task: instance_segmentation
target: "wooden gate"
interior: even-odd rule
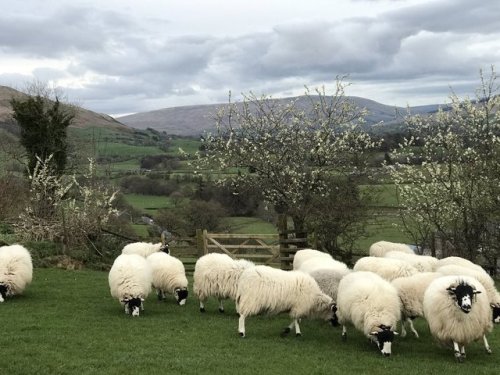
[[[224,253],[234,258],[242,258],[251,260],[257,263],[266,264],[279,263],[280,252],[279,249],[279,238],[277,234],[225,234],[209,233],[204,229],[200,242],[202,241],[203,254],[214,252]]]

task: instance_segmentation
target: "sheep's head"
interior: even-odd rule
[[[452,296],[455,301],[457,305],[464,313],[468,314],[471,310],[473,301],[476,295],[481,293],[481,291],[478,291],[472,286],[461,280],[455,288],[451,286],[447,288],[448,293]]]
[[[185,304],[188,296],[188,292],[187,288],[183,287],[185,288],[177,288],[174,290],[174,294],[177,302],[181,306]]]
[[[160,245],[160,250],[158,250],[167,254],[170,254],[169,246],[168,243],[167,243]]]
[[[391,330],[391,326],[386,326],[382,324],[377,327],[378,329],[370,333],[372,339],[376,344],[381,352],[385,356],[391,356],[392,344],[394,338],[398,333]]]
[[[500,304],[498,303],[491,303],[490,305],[492,309],[492,313],[493,323],[497,323],[496,324],[500,323]]]
[[[134,318],[134,316],[139,316],[141,308],[142,310],[143,306],[144,298],[135,297],[131,298],[125,298],[121,301],[123,302],[125,306],[125,310],[127,314],[131,314]]]
[[[10,294],[9,289],[7,285],[3,284],[0,283],[0,302],[4,302],[5,298],[9,296]]]

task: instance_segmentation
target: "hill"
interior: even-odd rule
[[[206,131],[213,129],[214,123],[213,114],[215,114],[219,108],[223,107],[225,103],[218,104],[185,106],[168,108],[145,112],[119,117],[117,119],[124,124],[134,128],[143,129],[150,128],[161,132],[165,131],[168,134],[184,136],[197,136]],[[366,98],[350,96],[348,99],[353,101],[358,107],[367,109],[369,113],[366,119],[366,125],[380,131],[389,131],[397,127],[402,120],[396,116],[397,112],[402,113],[406,113],[406,108],[390,106]],[[411,107],[410,109],[413,114],[428,114],[433,113],[438,109],[438,105],[421,106]],[[294,99],[298,99],[298,105],[306,109],[310,106],[310,102],[308,98],[304,96],[299,97],[278,99],[273,99],[284,102]],[[374,126],[382,122],[380,126]]]
[[[74,121],[71,126],[76,128],[95,127],[100,127],[107,128],[129,132],[133,130],[125,125],[108,115],[96,113],[86,109],[79,107]],[[11,131],[15,131],[16,126],[11,119],[12,111],[10,100],[14,97],[18,98],[27,96],[27,94],[6,86],[0,86],[0,127]]]

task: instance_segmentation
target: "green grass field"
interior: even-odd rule
[[[496,374],[500,365],[500,331],[498,326],[488,338],[494,354],[486,355],[481,342],[471,344],[467,349],[467,358],[464,364],[455,363],[451,349],[441,348],[434,343],[423,320],[417,320],[416,326],[422,336],[419,340],[411,336],[396,339],[393,345],[393,355],[389,358],[382,357],[374,346],[361,333],[349,327],[347,343],[340,340],[340,328],[334,328],[322,321],[304,320],[301,325],[303,336],[281,338],[279,334],[289,321],[287,315],[250,317],[246,322],[247,338],[240,338],[237,333],[238,320],[232,301],[225,302],[226,314],[218,314],[215,301],[210,301],[204,314],[199,313],[197,302],[191,294],[185,307],[176,306],[172,298],[159,304],[153,294],[145,301],[145,311],[137,318],[126,316],[120,304],[110,296],[106,272],[92,271],[65,271],[57,269],[35,269],[33,282],[23,295],[8,300],[0,305],[3,326],[0,344],[2,355],[0,374],[12,375],[109,374],[341,374]]]

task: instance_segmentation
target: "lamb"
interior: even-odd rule
[[[122,250],[122,254],[137,254],[142,256],[145,258],[152,254],[156,252],[163,252],[167,254],[170,253],[168,244],[162,242],[158,243],[138,242],[134,242],[136,243],[131,243],[126,245]]]
[[[146,258],[151,268],[152,274],[152,286],[156,289],[159,300],[165,300],[165,293],[169,293],[174,295],[177,302],[181,306],[185,304],[188,294],[188,279],[186,278],[184,265],[180,260],[170,255],[163,252],[155,252]]]
[[[397,259],[370,256],[360,258],[355,264],[353,268],[354,271],[369,271],[375,273],[389,281],[399,277],[407,277],[419,272],[416,268],[404,261]]]
[[[416,268],[420,272],[433,272],[438,262],[437,258],[431,256],[421,255],[406,253],[399,251],[389,251],[383,256],[387,258],[397,259],[405,261]]]
[[[315,258],[319,258],[325,260],[333,260],[332,256],[329,254],[318,250],[312,249],[301,249],[303,250],[298,250],[295,254],[293,260],[293,269],[295,270],[299,269],[304,262],[310,259]]]
[[[254,263],[243,259],[235,260],[226,254],[214,253],[209,253],[199,258],[196,263],[193,278],[193,291],[200,302],[200,311],[205,313],[205,303],[208,297],[215,296],[219,302],[219,312],[224,313],[223,300],[228,298],[234,300],[236,299],[238,281],[242,272],[246,269],[254,266]]]
[[[283,331],[282,335],[288,334],[293,327],[297,336],[301,335],[299,320],[305,317],[317,317],[332,321],[334,325],[336,321],[336,306],[331,297],[324,294],[311,276],[299,271],[286,271],[261,265],[246,269],[240,276],[237,292],[237,311],[240,313],[238,331],[241,337],[245,337],[245,319],[250,316],[265,312],[269,314],[278,314],[282,312],[288,312],[293,322]]]
[[[352,271],[344,272],[340,272],[337,270],[329,268],[318,268],[309,273],[317,283],[321,291],[332,298],[334,302],[337,300],[338,288],[341,279],[347,274]]]
[[[121,304],[125,307],[125,313],[134,316],[139,316],[140,309],[144,310],[143,303],[145,299],[149,294],[151,290],[152,281],[152,274],[150,266],[145,258],[137,254],[121,254],[115,260],[110,270],[108,278],[111,293],[112,297],[117,298]]]
[[[491,352],[485,335],[492,330],[493,325],[487,296],[483,285],[473,277],[467,276],[443,276],[436,279],[430,284],[425,293],[423,302],[424,314],[428,322],[431,334],[440,344],[453,345],[455,358],[459,363],[465,359],[465,345],[482,337],[487,351]]]
[[[24,246],[17,244],[0,247],[0,302],[4,302],[5,299],[12,296],[22,294],[27,286],[31,283],[32,279],[33,269],[31,256],[28,250]]]
[[[495,286],[495,282],[488,273],[481,268],[462,267],[462,266],[450,264],[450,265],[443,266],[437,269],[437,273],[438,272],[444,275],[458,275],[456,276],[464,275],[473,277],[479,281],[482,284],[486,291],[486,293],[492,309],[492,321],[495,323],[500,323],[500,294]]]
[[[431,282],[437,278],[442,276],[442,274],[435,272],[420,272],[410,276],[393,279],[391,283],[397,289],[402,305],[402,313],[401,336],[405,338],[406,334],[405,323],[409,323],[411,330],[417,338],[419,337],[418,333],[414,327],[412,321],[415,317],[424,317],[423,306],[423,298],[426,289]]]
[[[342,336],[343,340],[347,340],[346,324],[350,322],[376,344],[383,355],[387,356],[391,355],[393,338],[399,334],[393,330],[397,323],[401,318],[401,303],[396,289],[392,284],[373,272],[363,271],[353,272],[343,277],[339,284],[337,299],[338,315],[339,323],[343,325]]]
[[[392,251],[397,251],[412,254],[414,254],[414,252],[410,246],[405,244],[385,241],[379,241],[372,244],[369,249],[369,256],[383,257],[387,252]]]

